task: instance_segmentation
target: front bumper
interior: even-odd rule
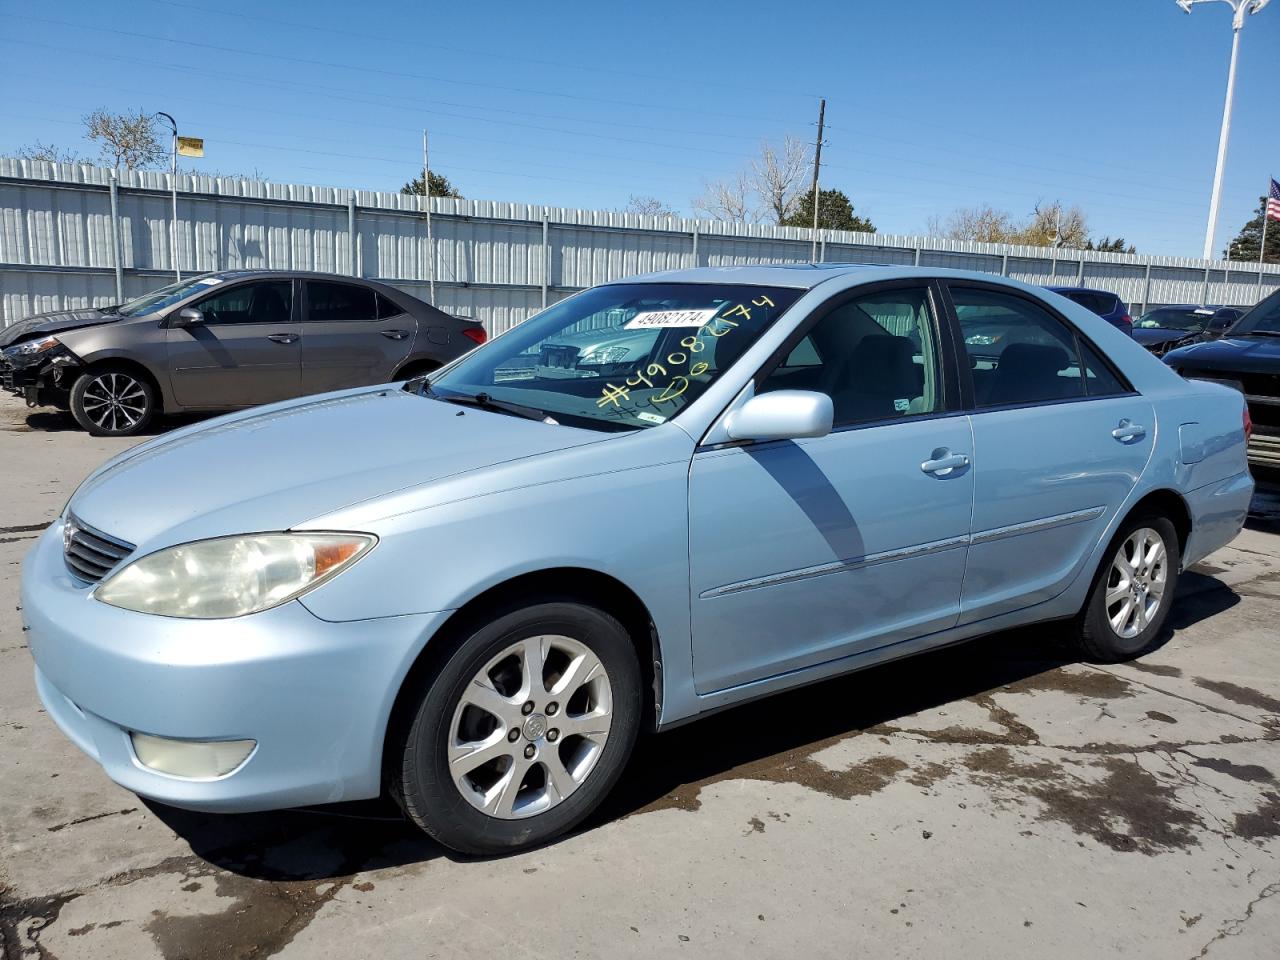
[[[41,535],[23,565],[22,605],[39,695],[51,717],[74,743],[97,761],[112,780],[137,794],[183,808],[223,812],[244,812],[368,798],[379,794],[384,733],[398,687],[425,642],[447,615],[440,613],[345,622],[321,621],[296,601],[258,614],[230,620],[192,621],[132,613],[93,600],[90,588],[71,576],[62,559],[60,520]],[[254,739],[259,745],[241,767],[222,778],[198,780],[169,776],[144,767],[133,753],[130,731],[170,738],[199,740]]]

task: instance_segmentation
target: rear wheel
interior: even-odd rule
[[[460,852],[482,854],[508,852],[545,842],[572,828],[595,809],[615,783],[627,761],[639,728],[641,705],[639,666],[630,637],[616,619],[600,610],[573,602],[535,604],[504,615],[473,631],[425,684],[393,776],[393,789],[409,817],[438,841]]]
[[[78,424],[94,436],[128,436],[143,430],[154,416],[156,405],[155,391],[147,379],[128,367],[121,365],[107,365],[82,373],[74,383],[70,392],[70,409]]]
[[[1157,641],[1167,619],[1176,587],[1180,563],[1179,543],[1176,529],[1166,517],[1153,513],[1128,518],[1112,542],[1078,621],[1080,647],[1090,659],[1108,662],[1127,660],[1141,655]]]

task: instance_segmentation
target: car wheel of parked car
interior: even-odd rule
[[[408,815],[438,842],[461,852],[483,854],[507,852],[545,842],[572,828],[595,808],[616,782],[631,752],[640,725],[642,684],[635,649],[624,627],[602,610],[571,602],[547,602],[510,612],[474,630],[426,681],[393,775],[393,791]]]
[[[1165,623],[1174,597],[1180,566],[1179,540],[1173,524],[1163,515],[1146,514],[1129,518],[1113,540],[1097,575],[1079,622],[1079,640],[1084,653],[1091,659],[1107,662],[1127,660],[1140,655],[1155,643]]]
[[[118,365],[108,365],[85,372],[75,381],[70,392],[70,409],[79,425],[94,436],[125,436],[134,434],[145,428],[154,414],[156,403],[155,391],[146,379],[127,367]]]

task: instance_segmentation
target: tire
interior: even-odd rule
[[[616,783],[631,753],[642,719],[642,681],[634,646],[624,627],[605,611],[573,602],[547,602],[512,610],[468,633],[438,668],[424,679],[400,750],[392,754],[391,791],[409,817],[436,841],[464,854],[503,854],[542,844],[572,829],[596,808]]]
[[[70,409],[77,423],[93,436],[128,436],[136,434],[146,428],[156,411],[156,392],[147,379],[128,366],[119,364],[109,364],[86,371],[77,378],[70,391]]]
[[[1163,515],[1148,513],[1128,517],[1110,544],[1093,584],[1087,601],[1077,620],[1077,643],[1086,658],[1101,662],[1119,662],[1135,658],[1146,652],[1158,642],[1171,607],[1177,584],[1180,564],[1180,550],[1177,532],[1171,521]]]

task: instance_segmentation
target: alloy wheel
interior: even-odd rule
[[[108,433],[131,429],[137,425],[146,413],[148,401],[146,392],[140,382],[127,374],[112,372],[98,375],[89,382],[83,392],[81,404],[85,414],[97,427]]]
[[[477,672],[464,689],[451,719],[447,749],[448,770],[457,789],[471,805],[487,815],[506,820],[535,816],[560,804],[583,784],[597,764],[608,737],[613,716],[612,692],[607,671],[593,652],[580,641],[561,635],[538,635],[511,644]]]
[[[1122,639],[1131,639],[1139,635],[1158,614],[1164,599],[1168,577],[1168,557],[1164,539],[1154,529],[1143,527],[1132,532],[1118,548],[1109,572],[1105,600],[1106,617],[1113,631]]]

